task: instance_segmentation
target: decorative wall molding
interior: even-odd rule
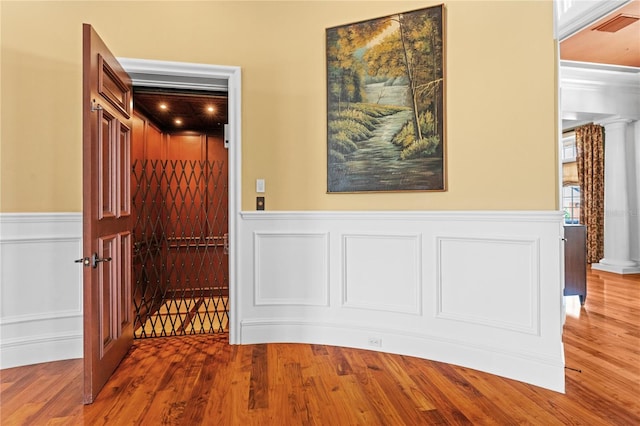
[[[1,213],[0,218],[0,338],[0,369],[29,364],[82,357],[82,268],[72,262],[82,254],[82,215],[78,213]]]
[[[419,315],[422,309],[421,296],[421,243],[419,234],[402,235],[386,233],[362,234],[344,234],[342,238],[343,292],[342,306],[346,308],[366,309],[376,311],[386,311]],[[387,283],[386,286],[372,284]],[[394,291],[390,292],[391,287]]]
[[[238,266],[232,310],[238,343],[301,342],[337,345],[405,354],[469,367],[564,392],[564,361],[562,339],[562,213],[557,211],[463,212],[266,212],[241,212],[238,216],[237,248]],[[2,368],[82,356],[81,271],[72,261],[80,256],[82,235],[81,214],[26,215],[0,215],[2,262],[2,298],[0,316]],[[14,308],[21,303],[25,285],[39,310],[22,314]],[[42,258],[54,259],[44,268],[33,268],[32,249]],[[477,291],[475,303],[456,299],[472,288]],[[450,273],[467,268],[473,274]]]
[[[640,73],[637,68],[610,66],[594,66],[594,64],[569,61],[561,61],[561,87],[571,87],[583,90],[597,90],[601,88],[616,88],[622,90],[629,90],[633,93],[640,93]]]
[[[539,317],[539,242],[537,238],[518,237],[514,238],[466,238],[437,236],[438,277],[436,285],[437,299],[437,318],[461,321],[525,333],[539,335],[540,330]],[[505,306],[504,294],[510,294],[509,303]]]
[[[254,233],[255,259],[255,272],[254,287],[255,305],[298,305],[327,306],[329,293],[328,266],[328,233],[285,233]]]
[[[557,211],[522,211],[311,211],[307,212],[293,211],[244,211],[240,212],[241,219],[245,221],[258,221],[262,222],[291,220],[301,221],[350,220],[367,221],[392,220],[397,221],[426,220],[434,222],[439,221],[451,222],[456,221],[468,222],[471,217],[474,221],[491,222],[538,222],[557,223]]]
[[[617,117],[635,120],[640,119],[640,74],[636,68],[633,72],[589,68],[579,63],[563,62],[560,67],[561,113],[564,129],[568,126],[588,122],[605,120],[612,117]]]
[[[239,262],[243,266],[236,285],[245,291],[257,291],[256,281],[262,278],[256,268],[256,257],[263,257],[263,246],[253,244],[256,235],[327,236],[329,302],[326,306],[280,305],[262,305],[253,303],[256,294],[245,294],[239,302],[237,315],[240,319],[240,343],[298,342],[337,345],[411,355],[465,366],[564,392],[564,360],[562,338],[563,313],[562,308],[562,213],[554,211],[358,212],[261,212],[241,212],[239,243],[242,247]],[[327,265],[323,257],[312,258],[301,255],[294,263],[275,261],[278,269],[289,268],[295,271],[302,262],[310,270],[323,270]],[[290,285],[286,277],[280,290],[276,274],[270,274],[269,292],[285,294]],[[292,257],[289,248],[278,253],[280,245],[269,245],[271,259]]]

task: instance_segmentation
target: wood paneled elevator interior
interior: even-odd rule
[[[228,176],[227,151],[224,144],[224,124],[226,120],[226,94],[134,88],[134,114],[132,134],[132,216],[134,234],[132,272],[134,283],[133,298],[135,314],[134,337],[139,338],[227,332],[228,328]]]

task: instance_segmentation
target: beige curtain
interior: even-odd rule
[[[581,196],[580,215],[580,223],[586,225],[587,233],[587,263],[598,263],[604,256],[604,127],[597,125],[589,124],[580,127],[575,130],[576,139],[578,176]]]

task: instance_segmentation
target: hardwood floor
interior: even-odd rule
[[[82,360],[71,360],[0,370],[0,424],[5,425],[122,425],[126,424],[171,425],[389,425],[454,424],[503,425],[522,424],[545,425],[640,425],[640,275],[623,276],[595,271],[588,275],[589,297],[581,309],[575,298],[570,299],[564,334],[566,358],[566,395],[465,368],[405,356],[319,345],[281,344],[229,346],[224,335],[193,336],[139,340],[92,405],[82,406]]]

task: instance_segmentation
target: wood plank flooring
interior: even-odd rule
[[[229,346],[225,335],[208,335],[138,340],[129,354],[92,405],[82,406],[82,360],[70,360],[2,370],[0,374],[0,425],[11,425],[382,425],[472,424],[477,425],[640,425],[640,275],[624,276],[595,271],[588,275],[589,296],[584,307],[580,307],[576,297],[569,299],[564,338],[566,357],[566,395],[465,368],[411,357],[354,349],[317,345],[281,344]]]

